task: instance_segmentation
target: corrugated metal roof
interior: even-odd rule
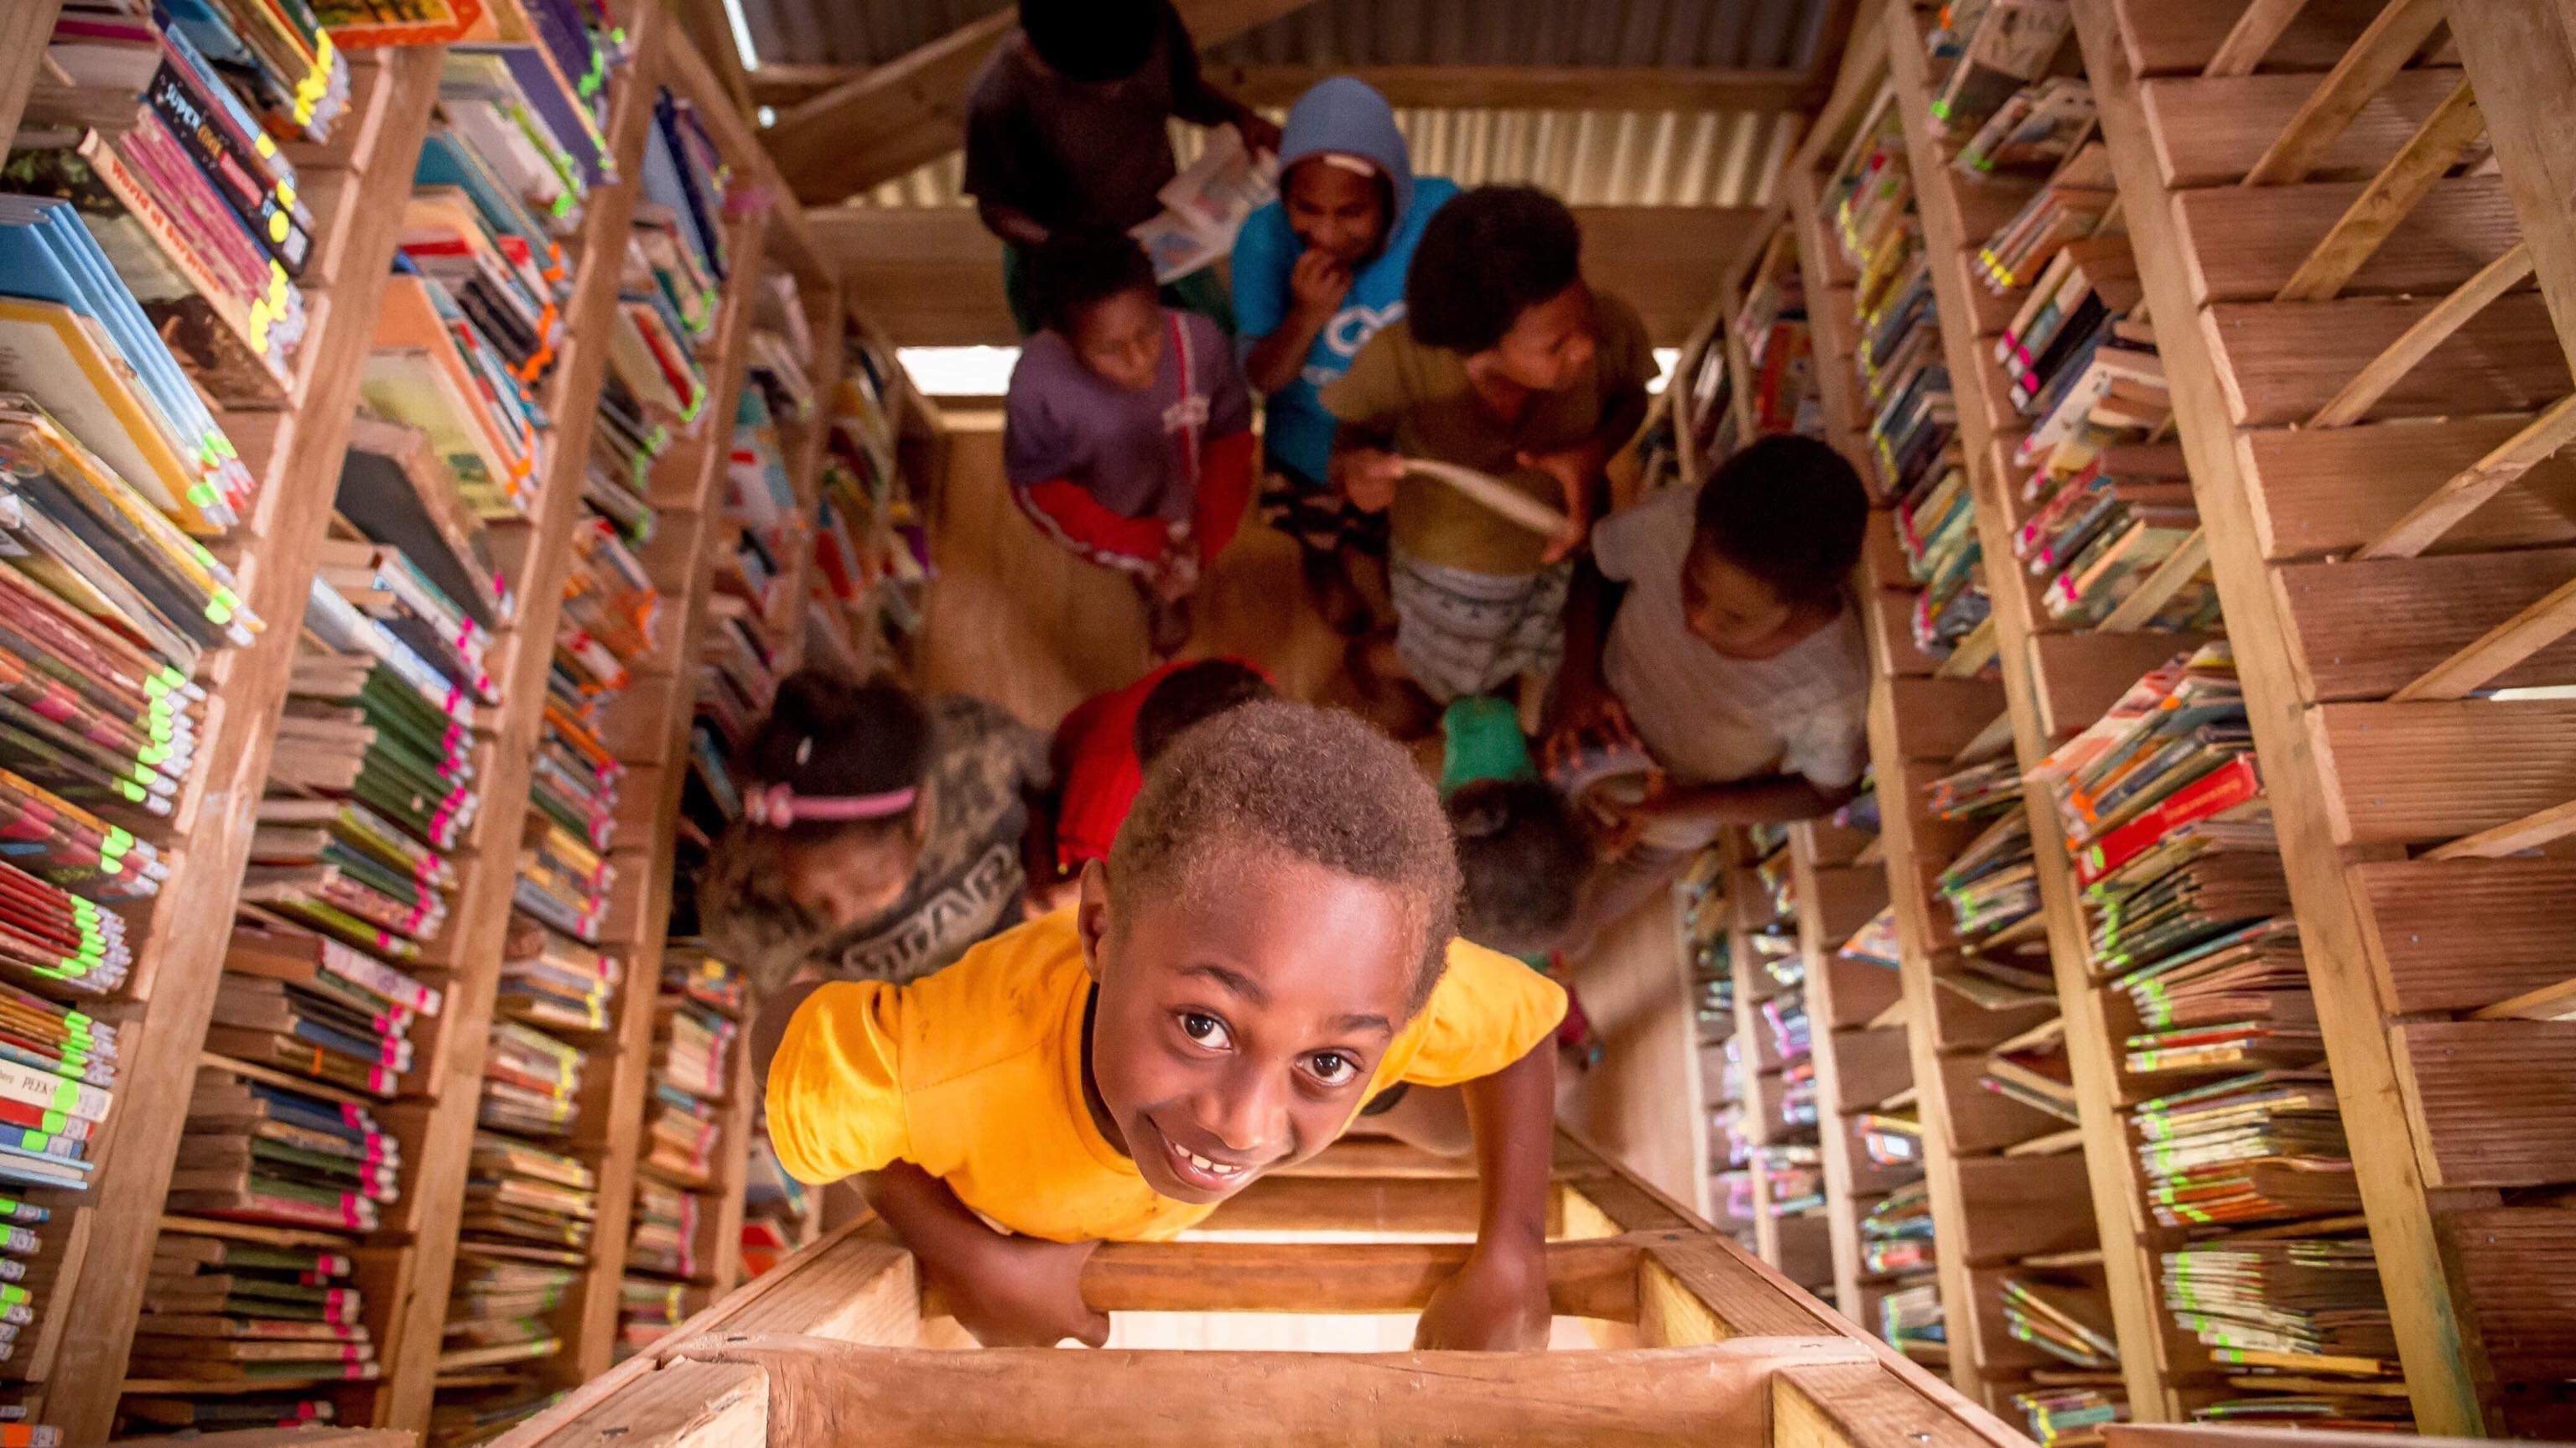
[[[1825,0],[1317,0],[1306,7],[1215,48],[1215,57],[1230,64],[1287,63],[1332,66],[1399,64],[1665,65],[1738,68],[1805,67],[1814,56],[1829,7]],[[875,64],[890,60],[1001,8],[1012,0],[739,0],[760,62],[771,63]]]
[[[1789,114],[1502,109],[1401,109],[1396,113],[1419,173],[1448,176],[1464,186],[1506,181],[1543,186],[1573,205],[1760,206],[1770,203],[1779,168],[1795,141],[1801,119]],[[858,204],[896,207],[962,204],[963,155],[953,154],[852,199]],[[1196,155],[1205,135],[1194,127],[1173,127],[1176,153],[1184,166]]]

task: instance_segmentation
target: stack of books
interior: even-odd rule
[[[374,1341],[362,1317],[363,1299],[353,1280],[355,1262],[347,1253],[204,1235],[166,1233],[156,1241],[128,1376],[172,1384],[208,1384],[213,1391],[237,1393],[269,1385],[306,1384],[303,1392],[235,1399],[236,1406],[264,1421],[328,1421],[328,1402],[318,1385],[379,1377]],[[156,1389],[143,1404],[128,1400],[124,1410],[153,1425],[195,1427],[240,1421],[241,1413],[209,1412],[209,1405]]]
[[[704,1285],[714,1282],[717,1263],[706,1260],[699,1241],[701,1223],[716,1210],[710,1189],[728,1190],[722,1156],[728,1125],[745,984],[739,972],[691,940],[681,939],[667,947],[659,996],[643,1152],[628,1251],[623,1345],[628,1351],[649,1341],[673,1324],[660,1309],[672,1296],[646,1296],[644,1286],[656,1280]]]
[[[1963,0],[1944,8],[1942,24],[1926,34],[1932,95],[1930,123],[1935,135],[1964,136],[1973,134],[2025,87],[2054,71],[2072,30],[2072,9],[2066,0]]]
[[[1906,1280],[1905,1284],[1888,1291],[1879,1301],[1879,1330],[1881,1338],[1910,1358],[1938,1365],[1948,1361],[1946,1326],[1937,1283],[1928,1277]]]
[[[1837,958],[1893,970],[1901,966],[1901,945],[1897,931],[1893,905],[1883,909],[1837,948]]]
[[[2030,574],[2046,580],[2042,600],[2051,617],[2077,629],[2099,625],[2191,537],[2200,525],[2188,478],[2169,449],[2114,446],[2101,446],[2069,474],[2034,478],[2033,498],[2045,493],[2014,533],[2015,554]],[[2145,628],[2203,629],[2219,619],[2215,592],[2204,568],[2139,624]],[[2171,473],[2145,470],[2171,466]]]
[[[2374,1251],[2367,1236],[2322,1235],[2307,1237],[2222,1237],[2166,1251],[2161,1264],[2162,1289],[2177,1323],[2207,1346],[2214,1361],[2230,1369],[2230,1386],[2266,1391],[2197,1408],[2196,1416],[2219,1421],[2257,1421],[2325,1429],[2401,1429],[2410,1419]]]
[[[700,1262],[696,1246],[702,1215],[711,1209],[697,1196],[656,1181],[638,1180],[627,1261],[631,1274],[685,1281],[712,1269],[713,1264]],[[640,1279],[631,1275],[629,1283]]]
[[[2089,83],[2077,77],[2049,76],[2019,89],[1998,106],[1959,149],[1951,164],[1970,176],[2052,171],[2092,134],[2096,108]]]
[[[1867,1273],[1910,1273],[1929,1269],[1937,1262],[1928,1187],[1920,1181],[1899,1187],[1871,1208],[1861,1220],[1861,1269]]]
[[[629,1276],[621,1281],[620,1314],[620,1358],[649,1345],[671,1332],[698,1306],[703,1295],[684,1283],[646,1276]]]
[[[806,1241],[810,1211],[814,1205],[813,1190],[786,1173],[768,1137],[764,1124],[753,1131],[747,1146],[745,1201],[740,1247],[743,1278],[759,1276]]]
[[[1982,954],[2013,956],[2040,934],[2041,926],[2037,874],[2027,814],[2015,807],[1993,815],[1984,829],[1937,877],[1937,887],[1951,911],[1962,946]]]
[[[1923,1161],[1923,1128],[1918,1116],[1894,1111],[1863,1112],[1856,1117],[1859,1138],[1869,1164],[1882,1168],[1919,1167]]]
[[[2079,1121],[2062,1019],[2051,1019],[2021,1033],[1992,1049],[1984,1059],[1980,1085],[1985,1089],[2073,1125]]]
[[[2045,1448],[2081,1448],[2106,1441],[2102,1425],[2128,1420],[2128,1404],[2117,1378],[2101,1383],[2064,1383],[2012,1393],[2011,1403],[2022,1413],[2029,1432]]]
[[[2275,1069],[2234,1076],[2142,1102],[2135,1110],[2137,1146],[2149,1204],[2160,1225],[2186,1228],[2227,1227],[2361,1211],[2361,1202],[2331,1080],[2322,1069]]]
[[[2016,215],[1979,245],[1977,263],[1980,282],[1996,295],[2011,295],[2031,286],[2067,244],[2094,235],[2111,211],[2118,195],[2107,149],[2097,140],[2077,147]]]
[[[469,1241],[459,1247],[440,1355],[440,1372],[451,1375],[542,1359],[560,1350],[561,1340],[549,1321],[565,1301],[577,1268]]]
[[[850,340],[841,381],[826,400],[826,433],[815,540],[816,586],[807,611],[814,637],[834,643],[853,666],[909,639],[919,628],[931,560],[924,517],[898,464],[895,429],[888,408],[888,365],[855,337]]]
[[[1759,1013],[1771,1036],[1776,1052],[1785,1064],[1811,1055],[1812,1045],[1810,1022],[1802,990],[1773,996],[1761,1002]]]
[[[1768,1144],[1755,1149],[1759,1168],[1767,1178],[1770,1213],[1776,1217],[1794,1216],[1822,1209],[1825,1199],[1820,1150],[1812,1144]]]

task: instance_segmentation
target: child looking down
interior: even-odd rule
[[[1147,605],[1155,652],[1169,656],[1189,635],[1187,604],[1204,570],[1233,538],[1249,498],[1253,445],[1250,404],[1228,340],[1208,319],[1160,306],[1145,252],[1124,233],[1092,231],[1054,235],[1034,256],[1031,272],[1047,326],[1029,341],[1012,374],[1006,406],[1004,454],[1012,494],[1041,530],[1085,560],[1129,574]]]
[[[1346,714],[1266,700],[1236,707],[1183,733],[1154,767],[1106,862],[1086,867],[1078,909],[1026,924],[979,947],[953,968],[910,986],[842,982],[817,987],[790,1022],[767,1074],[768,1121],[783,1164],[803,1181],[824,1182],[854,1173],[967,1328],[987,1345],[1105,1341],[1108,1321],[1080,1298],[1079,1273],[1096,1241],[1168,1239],[1270,1170],[1315,1156],[1377,1095],[1404,1084],[1464,1086],[1481,1184],[1479,1239],[1459,1273],[1435,1292],[1416,1329],[1418,1347],[1533,1348],[1549,1323],[1544,1242],[1559,987],[1507,957],[1450,939],[1459,877],[1440,803],[1403,749]]]

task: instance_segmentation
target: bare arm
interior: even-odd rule
[[[1639,813],[1653,818],[1702,820],[1721,825],[1746,825],[1807,820],[1828,814],[1858,793],[1855,787],[1826,790],[1799,774],[1777,774],[1726,783],[1688,786],[1667,791],[1641,804]]]
[[[1416,1349],[1529,1350],[1545,1345],[1551,1320],[1545,1247],[1548,1188],[1553,1146],[1556,1047],[1552,1032],[1514,1064],[1462,1087],[1473,1134],[1480,1186],[1479,1235],[1464,1267],[1434,1293],[1417,1324]]]
[[[1069,1336],[1096,1347],[1106,1341],[1110,1319],[1089,1307],[1080,1294],[1079,1275],[1097,1243],[1064,1244],[1006,1234],[988,1226],[939,1179],[906,1161],[859,1178],[870,1207],[890,1225],[917,1259],[927,1284],[937,1289],[949,1311],[985,1346],[1051,1346]]]
[[[1246,354],[1244,365],[1246,379],[1254,389],[1266,394],[1278,392],[1295,380],[1301,363],[1332,314],[1329,307],[1314,313],[1300,307],[1291,310],[1284,322],[1275,330],[1255,343]]]

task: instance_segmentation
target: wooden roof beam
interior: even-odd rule
[[[781,174],[800,200],[810,204],[829,204],[903,174],[961,145],[968,88],[992,53],[1016,28],[1016,11],[1005,8],[885,64],[863,70],[783,112],[764,138]],[[1309,0],[1176,0],[1177,8],[1200,47],[1215,45],[1302,7]]]
[[[1395,107],[1666,110],[1770,113],[1814,108],[1828,86],[1805,70],[1649,66],[1625,67],[1486,65],[1392,65],[1341,67],[1287,64],[1209,65],[1208,77],[1251,105],[1285,109],[1317,81],[1333,75],[1354,75],[1381,91]],[[861,66],[783,64],[763,66],[749,74],[754,101],[787,111],[867,73]]]

